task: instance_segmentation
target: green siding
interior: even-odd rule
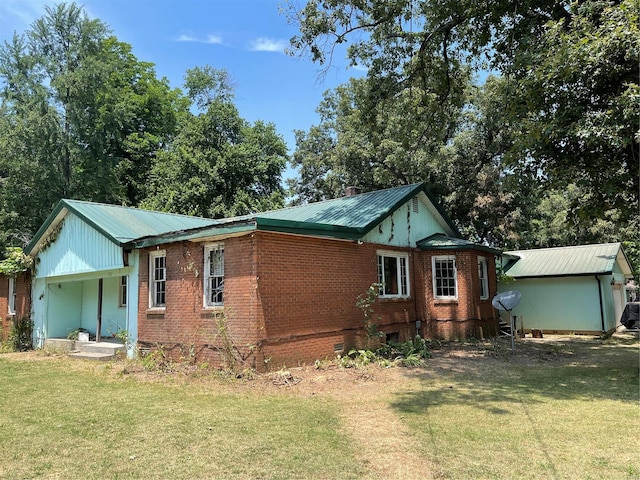
[[[36,277],[39,278],[89,273],[123,267],[122,249],[74,214],[69,213],[66,217],[55,241],[46,248],[38,253],[38,262],[36,266]]]
[[[523,316],[525,329],[540,329],[544,331],[562,330],[571,331],[588,331],[601,332],[602,328],[598,290],[598,284],[595,276],[533,278],[517,279],[515,283],[507,285],[499,285],[499,292],[511,290],[520,291],[522,298],[520,303],[513,311],[514,315]],[[614,308],[610,275],[600,275],[600,279],[605,323],[605,330],[609,330],[617,325]]]
[[[426,196],[420,195],[418,198],[417,213],[413,207],[413,199],[411,199],[397,209],[381,223],[362,238],[363,241],[373,243],[405,247],[415,247],[419,240],[435,233],[443,233],[448,230],[446,223],[440,221],[429,208],[426,202]]]
[[[45,338],[66,338],[70,332],[80,327],[82,322],[83,291],[82,286],[82,282],[63,282],[59,283],[50,283],[46,285],[45,292],[46,297],[44,323]]]
[[[111,276],[103,279],[103,294],[101,332],[101,336],[106,337],[110,337],[121,328],[125,330],[126,322],[126,308],[118,307],[119,295],[119,284],[120,276]],[[82,317],[80,323],[80,327],[87,329],[91,334],[96,334],[97,328],[98,300],[98,279],[92,279],[81,282],[82,286]]]

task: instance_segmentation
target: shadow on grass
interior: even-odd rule
[[[516,346],[516,354],[512,355],[510,344],[491,344],[487,347],[477,346],[472,355],[449,358],[445,366],[437,366],[435,375],[430,369],[434,367],[429,363],[425,369],[408,370],[406,375],[420,381],[417,389],[401,392],[391,406],[400,413],[419,413],[430,407],[446,404],[470,404],[495,414],[506,413],[494,404],[507,402],[520,403],[524,396],[530,404],[539,403],[551,399],[605,399],[627,402],[631,405],[637,405],[640,400],[640,384],[638,340],[632,339],[585,340],[579,338],[567,340],[539,343],[520,341]]]

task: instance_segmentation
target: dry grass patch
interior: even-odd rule
[[[0,478],[106,478],[433,479],[623,479],[640,477],[640,453],[637,444],[640,421],[639,351],[637,339],[621,337],[605,340],[576,337],[519,342],[514,356],[507,341],[441,345],[424,368],[342,368],[330,362],[236,379],[192,366],[174,369],[171,373],[147,372],[139,364],[121,361],[104,365],[33,354],[0,355],[0,448],[3,452]]]

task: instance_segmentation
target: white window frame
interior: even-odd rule
[[[8,315],[15,315],[16,311],[16,277],[8,277]]]
[[[410,292],[409,257],[407,253],[391,251],[377,251],[377,278],[380,285],[379,292],[379,298],[410,298]],[[396,281],[396,285],[398,286],[397,293],[388,293],[387,286],[384,281],[386,275],[384,258],[395,259]]]
[[[166,305],[167,267],[166,260],[166,251],[164,250],[150,251],[149,258],[149,308],[164,309]],[[164,279],[156,278],[155,260],[159,258],[164,258],[164,266],[162,270]],[[160,284],[163,284],[164,302],[157,302],[157,295],[159,291]]]
[[[128,278],[126,275],[122,275],[119,280],[118,299],[118,303],[119,307],[126,307],[128,299],[128,289],[127,291],[128,283]]]
[[[488,266],[488,262],[486,257],[478,256],[478,271],[480,294],[480,299],[485,300],[489,298],[489,289]]]
[[[224,285],[225,281],[224,262],[224,243],[216,243],[214,244],[208,244],[204,246],[204,264],[203,287],[203,304],[205,308],[220,307],[224,306]],[[221,265],[218,265],[217,271],[212,272],[211,267],[211,253],[217,251],[221,253]],[[217,290],[216,299],[212,299],[212,291],[214,288]]]
[[[432,269],[433,291],[434,299],[441,300],[458,300],[457,275],[456,257],[453,255],[445,255],[443,256],[436,256],[432,257]],[[453,280],[454,295],[438,295],[438,288],[437,263],[442,262],[449,262],[453,261],[453,278],[449,277],[442,277],[441,280]],[[449,289],[452,285],[447,285],[445,288]]]

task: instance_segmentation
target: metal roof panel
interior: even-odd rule
[[[601,244],[560,247],[513,251],[503,252],[508,255],[518,256],[518,260],[512,263],[508,268],[505,273],[513,278],[556,276],[572,276],[598,274],[607,274],[612,272],[621,247],[621,243]]]

